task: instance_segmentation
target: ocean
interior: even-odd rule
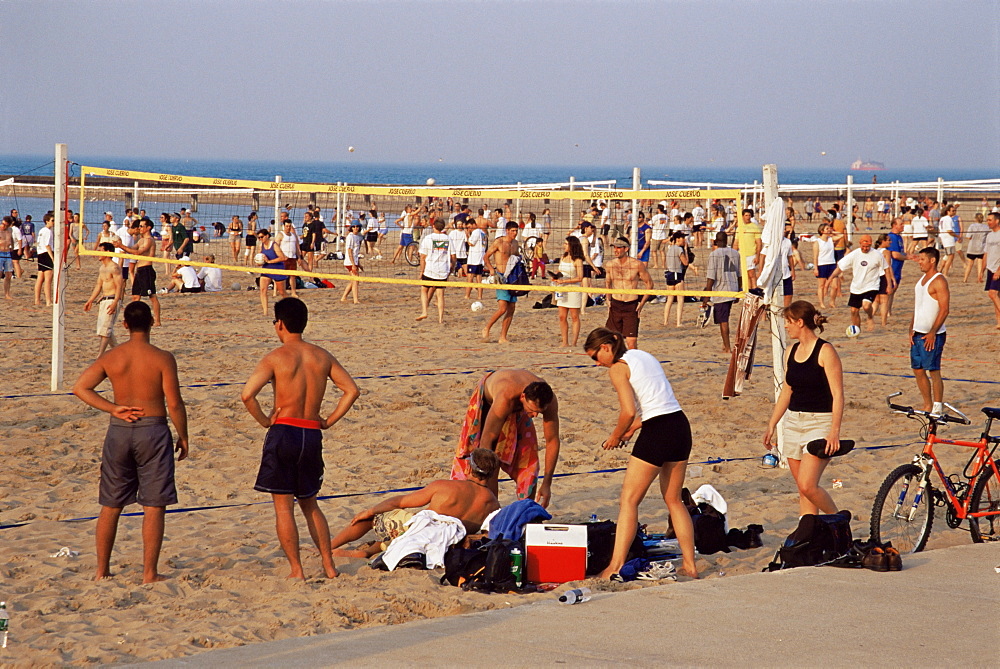
[[[424,164],[377,164],[348,161],[336,162],[301,162],[261,160],[191,160],[142,157],[99,157],[70,155],[75,164],[161,173],[236,179],[271,180],[277,175],[290,182],[412,185],[425,185],[428,179],[434,179],[437,185],[502,185],[567,182],[572,175],[577,181],[613,180],[612,188],[632,188],[632,166],[494,165],[434,163]],[[846,176],[852,173],[857,184],[871,183],[874,175],[881,184],[897,180],[902,182],[935,181],[940,177],[949,180],[989,179],[1000,177],[1000,170],[956,168],[890,169],[875,172],[833,168],[811,168],[783,167],[779,165],[779,182],[812,185],[846,183]],[[664,180],[719,184],[751,184],[762,179],[761,166],[728,167],[639,166],[644,184],[648,180]],[[52,156],[16,156],[0,155],[0,178],[12,175],[52,176]]]

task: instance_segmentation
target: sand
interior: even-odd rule
[[[203,650],[513,606],[553,595],[483,595],[438,585],[439,572],[376,572],[360,560],[338,560],[339,579],[322,580],[319,558],[300,522],[307,582],[286,580],[287,563],[275,539],[270,499],[252,489],[264,433],[247,415],[237,395],[256,360],[277,344],[270,319],[260,316],[257,292],[164,296],[163,327],[154,329],[153,343],[176,353],[190,420],[191,457],[176,469],[181,508],[217,507],[169,514],[160,565],[168,581],[142,586],[140,517],[122,518],[112,563],[115,578],[94,583],[94,533],[100,449],[108,418],[70,396],[49,393],[50,311],[31,307],[29,281],[15,281],[15,302],[2,304],[3,377],[0,524],[26,523],[0,531],[0,594],[13,614],[9,648],[0,652],[0,664],[31,665],[113,663],[181,657]],[[550,380],[561,401],[562,453],[556,480],[550,510],[561,523],[616,516],[622,473],[590,473],[625,465],[627,454],[599,449],[617,417],[617,403],[606,375],[579,350],[560,349],[556,310],[530,310],[533,298],[521,299],[508,345],[479,343],[478,334],[492,308],[473,314],[458,291],[449,291],[446,324],[412,322],[419,309],[415,287],[363,287],[361,305],[339,303],[340,290],[301,291],[313,314],[306,338],[329,348],[358,380],[363,395],[343,421],[326,433],[324,495],[355,495],[321,501],[334,531],[362,507],[380,500],[371,492],[417,486],[446,475],[467,397],[482,371],[501,366],[526,366]],[[729,578],[760,571],[798,521],[795,487],[787,470],[760,468],[761,438],[774,399],[768,368],[758,368],[740,398],[720,400],[726,366],[716,327],[695,328],[696,309],[688,304],[682,329],[660,327],[662,306],[651,306],[642,327],[639,346],[659,356],[694,429],[693,463],[721,457],[688,481],[691,488],[710,482],[728,499],[733,528],[757,522],[765,527],[764,548],[699,557],[703,578]],[[884,397],[899,388],[911,403],[919,397],[908,369],[907,336],[916,266],[909,262],[890,329],[848,340],[842,333],[849,322],[846,307],[835,309],[829,335],[844,359],[847,406],[842,435],[859,441],[856,451],[832,463],[824,480],[841,479],[843,487],[832,492],[840,507],[853,511],[855,536],[866,537],[872,498],[885,474],[916,452],[917,424],[885,410]],[[973,437],[979,430],[978,408],[996,403],[998,339],[982,287],[952,276],[953,299],[944,369],[946,398],[976,418],[972,428],[948,427],[948,435]],[[96,260],[85,259],[85,269],[71,274],[66,321],[66,388],[96,354],[95,317],[81,310],[94,280]],[[663,502],[651,493],[639,511],[652,531],[663,531],[667,520]],[[948,530],[939,514],[929,549],[970,542],[965,530]],[[604,323],[605,311],[596,307],[584,315],[582,334]],[[589,580],[586,585],[602,592],[645,587]],[[953,466],[961,466],[960,455],[942,447],[938,452]],[[513,501],[513,485],[501,484],[501,503]],[[758,347],[758,363],[770,364],[770,346]],[[79,552],[79,557],[49,557],[64,546]],[[812,293],[812,279],[798,283]]]

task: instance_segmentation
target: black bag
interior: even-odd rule
[[[523,261],[519,257],[515,264],[506,275],[502,275],[504,285],[508,286],[521,285],[530,285],[530,279]],[[529,291],[517,290],[507,290],[513,296],[519,297],[527,295]]]
[[[851,513],[845,509],[835,514],[821,515],[807,514],[802,516],[796,529],[785,541],[783,545],[777,552],[774,559],[763,571],[768,571],[805,566],[817,566],[835,563],[849,554],[852,549],[852,535],[850,527]]]
[[[450,547],[445,556],[445,574],[440,579],[441,584],[449,583],[460,587],[465,590],[472,590],[487,593],[499,592],[504,593],[518,590],[515,578],[511,570],[512,565],[510,555],[511,550],[516,546],[520,547],[523,555],[524,550],[520,543],[500,537],[473,549],[464,549],[457,546]]]
[[[616,522],[609,520],[602,521],[590,521],[585,524],[587,531],[587,556],[586,575],[591,576],[599,573],[605,569],[610,563],[613,553],[616,534]],[[637,531],[629,550],[626,561],[630,560],[636,557],[647,557],[642,531]]]
[[[728,539],[725,527],[725,516],[708,503],[702,502],[690,509],[694,531],[695,546],[698,553],[705,555],[713,554],[717,552],[730,552]]]

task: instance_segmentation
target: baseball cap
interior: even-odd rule
[[[630,248],[630,242],[623,238],[619,237],[612,242],[612,246],[616,247],[625,248]]]
[[[113,216],[115,214],[111,213],[113,212],[107,211],[106,210],[105,215],[109,216]]]

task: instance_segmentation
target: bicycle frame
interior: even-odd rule
[[[902,393],[896,393],[885,399],[890,409],[908,416],[927,419],[927,435],[922,452],[913,458],[913,464],[919,467],[923,473],[918,481],[919,488],[908,514],[908,520],[912,521],[918,509],[930,480],[930,472],[934,470],[941,482],[941,490],[958,520],[996,515],[995,511],[969,513],[971,495],[959,496],[951,481],[943,470],[933,450],[935,444],[944,444],[976,449],[962,473],[969,483],[968,489],[970,493],[978,478],[985,469],[992,469],[1000,482],[1000,470],[992,456],[997,447],[989,448],[991,443],[1000,444],[1000,437],[991,437],[990,432],[993,417],[987,416],[982,434],[977,441],[938,438],[936,433],[939,424],[950,422],[970,424],[968,417],[952,407],[947,407],[961,415],[961,419],[946,415],[940,416],[924,411],[892,404],[890,399]],[[906,484],[899,497],[895,511],[897,518],[908,488]]]
[[[986,429],[978,441],[969,441],[938,438],[936,434],[936,424],[931,423],[922,452],[913,458],[913,463],[925,471],[920,481],[920,490],[916,496],[910,516],[911,521],[913,513],[918,506],[929,482],[931,469],[936,473],[941,483],[941,489],[958,519],[964,520],[970,517],[980,517],[996,514],[992,512],[969,513],[970,496],[966,495],[964,499],[959,497],[951,481],[943,470],[933,450],[935,444],[944,444],[977,449],[962,474],[969,482],[969,491],[984,468],[992,468],[1000,481],[1000,473],[994,460],[990,455],[990,443],[989,430],[991,419],[986,420]]]

